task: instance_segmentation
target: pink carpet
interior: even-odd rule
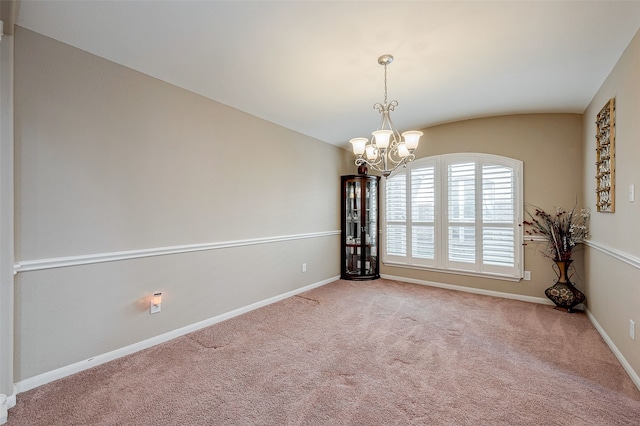
[[[640,425],[640,393],[583,312],[571,314],[547,306],[383,280],[364,282],[339,281],[162,344],[18,395],[18,405],[10,411],[8,425],[448,425]]]

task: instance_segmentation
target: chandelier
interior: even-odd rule
[[[376,103],[373,107],[382,115],[380,128],[372,133],[373,137],[370,142],[367,138],[360,137],[351,139],[353,151],[356,156],[355,164],[359,167],[365,165],[387,177],[400,166],[404,166],[415,159],[414,152],[423,133],[419,131],[407,131],[400,134],[392,122],[390,114],[399,103],[395,100],[388,103],[387,98],[387,66],[394,60],[392,55],[387,54],[378,57],[378,63],[384,66],[384,104]]]

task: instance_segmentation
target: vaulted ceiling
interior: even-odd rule
[[[353,136],[370,136],[380,119],[372,104],[383,101],[384,68],[377,63],[378,56],[388,53],[396,58],[388,68],[389,100],[395,99],[400,103],[392,117],[400,131],[471,118],[514,113],[560,112],[582,113],[640,27],[640,1],[375,1],[81,1],[19,1],[16,20],[19,25],[230,106],[332,144],[345,147]]]

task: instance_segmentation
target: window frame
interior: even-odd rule
[[[410,163],[404,168],[398,169],[383,181],[381,198],[382,238],[380,239],[382,264],[391,266],[483,277],[488,277],[512,281],[519,281],[523,278],[524,266],[523,234],[521,225],[523,218],[523,162],[513,158],[491,154],[479,153],[453,153],[420,158]],[[449,165],[474,162],[475,167],[475,188],[474,193],[475,219],[473,223],[475,235],[475,263],[453,262],[449,258],[449,236],[448,175]],[[423,168],[434,167],[434,214],[435,252],[434,259],[416,257],[412,251],[413,241],[413,227],[420,221],[413,221],[412,200],[412,171]],[[483,168],[490,165],[505,167],[513,170],[513,205],[514,215],[513,222],[483,222]],[[483,257],[483,233],[487,228],[500,229],[513,229],[513,247],[514,255],[512,267],[494,265]],[[387,184],[389,179],[397,178],[404,175],[405,187],[405,214],[404,221],[387,221]],[[387,229],[389,225],[406,225],[405,256],[387,254]]]

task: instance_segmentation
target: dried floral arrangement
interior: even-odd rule
[[[528,229],[525,230],[526,234],[532,236],[542,236],[547,242],[547,248],[541,252],[556,262],[571,260],[571,256],[573,251],[576,246],[583,243],[589,236],[588,223],[590,216],[590,209],[582,209],[578,212],[575,211],[575,206],[570,212],[558,207],[555,215],[550,214],[541,209],[536,207],[533,214],[527,210],[527,213],[531,220],[522,222]]]

